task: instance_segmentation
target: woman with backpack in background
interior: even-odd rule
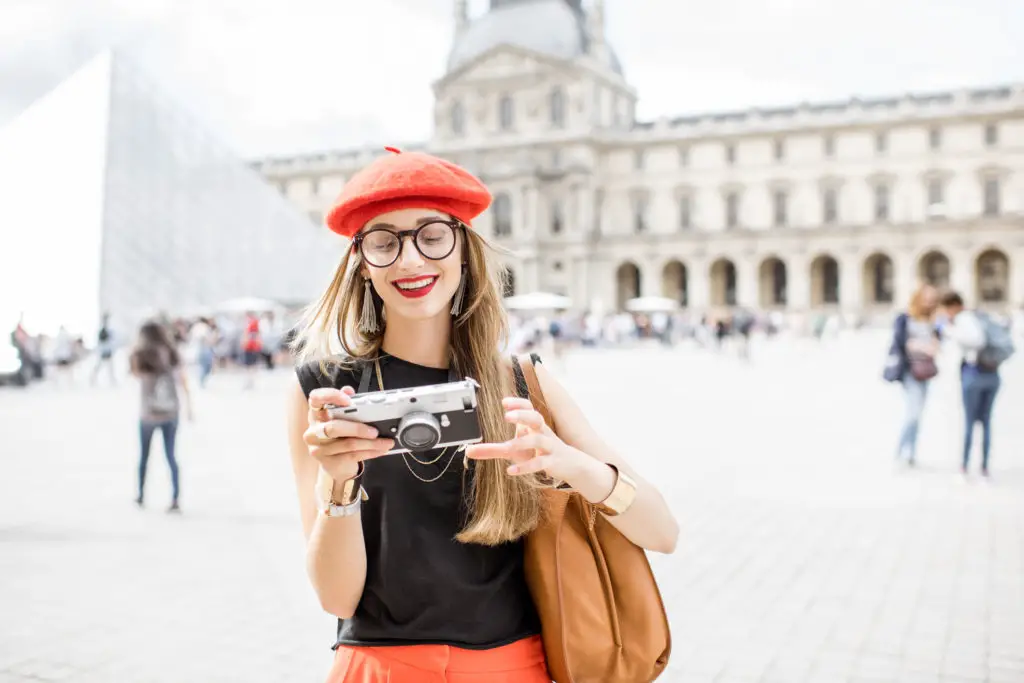
[[[179,512],[179,470],[175,455],[175,444],[181,401],[178,388],[184,397],[186,414],[191,420],[192,411],[186,376],[172,333],[160,323],[150,321],[141,326],[137,345],[130,358],[131,373],[140,379],[141,386],[140,435],[140,458],[138,468],[138,494],[135,503],[142,508],[144,501],[144,488],[149,455],[152,438],[156,430],[160,430],[171,475],[172,489],[172,500],[167,512]]]
[[[962,355],[961,369],[962,393],[966,424],[961,471],[965,476],[968,472],[968,467],[975,423],[980,422],[983,430],[981,474],[987,478],[991,443],[991,418],[994,401],[1001,384],[998,367],[1013,354],[1014,349],[1009,331],[996,323],[983,313],[965,310],[964,301],[958,293],[951,291],[942,296],[941,305],[948,321],[943,330],[961,347]]]
[[[900,382],[904,388],[905,406],[905,416],[899,439],[896,457],[910,466],[915,466],[918,432],[930,381],[939,373],[935,360],[940,348],[940,339],[934,318],[938,304],[938,293],[931,285],[921,285],[912,296],[906,313],[902,313],[896,318],[889,365],[886,370],[886,379]]]

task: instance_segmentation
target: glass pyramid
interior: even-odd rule
[[[108,51],[94,59],[0,131],[0,251],[5,257],[0,273],[0,328],[10,330],[22,312],[32,330],[51,333],[63,323],[72,333],[92,335],[103,312],[110,312],[113,322],[128,326],[158,311],[181,316],[239,297],[268,298],[286,305],[300,305],[317,296],[328,281],[346,243],[317,226],[136,71],[124,57]]]

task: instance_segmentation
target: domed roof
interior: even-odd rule
[[[574,59],[586,53],[589,44],[584,15],[575,2],[564,0],[501,0],[491,3],[491,9],[487,13],[475,20],[456,36],[448,60],[448,72],[454,71],[498,45],[508,44],[567,60]],[[613,51],[609,51],[612,69],[617,73],[622,73],[620,64]]]

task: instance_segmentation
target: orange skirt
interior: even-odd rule
[[[340,645],[327,683],[552,683],[546,665],[541,637],[534,636],[503,646],[485,650],[472,650],[443,645],[375,646],[374,647]]]

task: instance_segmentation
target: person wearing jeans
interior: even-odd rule
[[[914,293],[906,312],[897,317],[894,327],[893,350],[898,358],[900,369],[898,379],[903,386],[905,399],[905,416],[899,439],[896,457],[910,466],[915,466],[918,434],[932,372],[920,373],[922,366],[929,366],[934,370],[934,359],[939,349],[939,336],[933,319],[938,303],[938,293],[932,286],[924,285]]]
[[[897,454],[898,459],[905,459],[906,464],[914,466],[916,462],[916,448],[920,422],[927,396],[929,381],[916,379],[907,372],[902,381],[905,400],[905,416],[899,439]]]
[[[177,510],[179,495],[179,473],[178,466],[175,456],[175,440],[178,424],[176,419],[157,422],[140,421],[140,443],[141,447],[138,474],[138,494],[137,503],[142,504],[148,461],[152,439],[156,430],[160,431],[164,446],[165,455],[170,471],[172,487],[172,507]]]
[[[997,370],[985,370],[979,367],[977,362],[978,352],[985,347],[986,339],[984,326],[975,313],[965,310],[963,299],[955,292],[949,292],[943,296],[941,303],[949,321],[945,327],[950,337],[956,341],[961,348],[963,356],[961,367],[962,393],[966,425],[963,448],[962,473],[967,475],[975,424],[980,422],[983,429],[981,474],[987,477],[991,444],[991,418],[993,406],[1001,384],[1000,377]]]
[[[141,325],[138,343],[131,356],[131,371],[140,381],[140,455],[138,467],[138,490],[136,504],[142,508],[144,501],[144,486],[152,438],[155,431],[160,430],[172,482],[172,499],[168,512],[180,513],[179,500],[179,469],[175,454],[176,435],[181,404],[184,397],[186,415],[190,420],[192,416],[191,404],[186,377],[175,343],[168,330],[161,324],[151,321]]]
[[[991,443],[991,418],[993,405],[1001,384],[1001,380],[998,372],[983,372],[975,365],[965,364],[961,372],[963,400],[966,422],[962,467],[962,471],[966,474],[969,462],[975,424],[980,422],[982,427],[982,461],[981,472],[983,476],[988,476],[988,466]]]

